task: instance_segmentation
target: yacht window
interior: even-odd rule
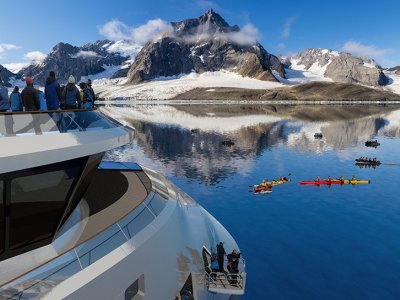
[[[125,294],[125,300],[139,300],[144,299],[145,294],[144,275],[143,273],[139,278],[126,289]]]
[[[5,226],[4,205],[5,205],[4,200],[4,182],[2,181],[0,181],[0,252],[1,254],[4,250],[4,238]]]
[[[62,215],[67,197],[75,178],[80,174],[80,168],[77,167],[73,168],[54,171],[26,176],[12,179],[11,184],[10,227],[10,248],[14,249],[28,245],[51,237],[54,233]]]

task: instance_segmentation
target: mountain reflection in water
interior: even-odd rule
[[[339,107],[327,106],[314,107],[306,106],[297,107],[289,106],[279,107],[271,106],[267,107],[263,106],[254,107],[240,106],[224,107],[216,106],[183,106],[177,107],[165,106],[121,107],[106,107],[101,109],[106,113],[135,127],[136,131],[135,146],[130,145],[107,154],[110,159],[118,159],[130,155],[138,161],[144,160],[157,169],[163,164],[162,170],[173,176],[195,179],[212,185],[234,173],[248,174],[257,157],[262,153],[276,146],[281,146],[304,152],[319,153],[329,150],[336,150],[340,156],[340,150],[346,150],[346,156],[350,158],[351,147],[364,144],[366,140],[379,135],[398,137],[400,125],[400,111],[395,107],[343,106]],[[223,142],[230,139],[235,143],[230,147],[224,146]],[[314,139],[315,132],[322,132],[323,139]],[[323,115],[327,115],[330,110],[333,116],[327,120],[322,119]],[[146,158],[140,157],[141,152]],[[360,118],[353,119],[354,115]]]

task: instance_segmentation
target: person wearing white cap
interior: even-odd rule
[[[73,75],[70,75],[68,79],[68,83],[64,90],[63,95],[64,108],[67,109],[72,109],[81,108],[81,98],[80,93],[78,89],[75,84],[75,79]]]

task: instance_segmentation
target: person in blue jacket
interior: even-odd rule
[[[55,73],[54,71],[50,71],[49,76],[46,80],[45,89],[45,97],[48,111],[49,110],[58,110],[60,107],[60,102],[62,99],[62,94],[61,90],[60,85],[56,79],[55,77]]]
[[[45,98],[45,94],[41,91],[39,89],[38,96],[39,96],[40,108],[39,110],[43,111],[48,110],[47,105],[46,99]]]
[[[17,86],[15,86],[12,93],[10,95],[10,105],[11,111],[22,111],[23,109],[22,104],[21,95],[19,91],[19,87]]]
[[[4,86],[3,85],[1,78],[0,81],[0,112],[4,112],[8,110],[10,108],[9,105],[8,91],[6,87]]]

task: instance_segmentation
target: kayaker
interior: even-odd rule
[[[339,176],[341,177],[339,178],[341,182],[344,182],[344,177],[343,176]]]
[[[320,181],[320,177],[318,176],[315,181],[318,182]]]
[[[356,179],[356,178],[353,174],[351,180],[351,181],[355,181]]]

